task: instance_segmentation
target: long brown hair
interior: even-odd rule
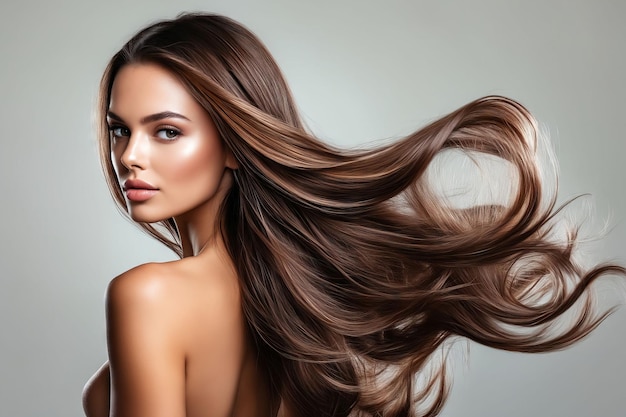
[[[99,105],[101,159],[111,191],[122,212],[127,208],[113,169],[105,117],[115,76],[125,64],[147,62],[158,64],[176,76],[211,117],[239,164],[234,183],[221,209],[221,230],[240,277],[244,314],[275,389],[299,416],[434,416],[440,411],[448,391],[444,360],[432,358],[450,337],[461,336],[495,348],[524,352],[541,352],[563,348],[587,335],[608,313],[595,310],[587,288],[601,275],[626,273],[622,267],[608,264],[584,269],[573,260],[576,230],[559,240],[555,231],[555,217],[559,212],[554,195],[546,197],[537,156],[537,123],[524,107],[511,99],[495,96],[478,99],[398,141],[367,150],[340,150],[325,144],[303,128],[288,87],[271,55],[257,38],[240,24],[219,15],[187,14],[172,20],[158,22],[139,32],[112,58],[102,78]],[[516,179],[508,202],[456,207],[434,192],[424,174],[435,157],[448,149],[495,156],[515,167]],[[182,251],[175,225],[172,219],[140,226],[180,255]],[[578,303],[574,321],[556,332],[557,319]]]

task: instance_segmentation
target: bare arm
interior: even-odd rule
[[[114,279],[109,286],[106,299],[107,333],[111,380],[110,417],[185,417],[185,356],[179,333],[179,323],[182,318],[180,312],[176,311],[176,303],[168,295],[168,286],[166,277],[160,276],[158,268],[151,265],[142,265]]]
[[[243,341],[237,324],[241,315],[237,289],[223,284],[224,280],[186,280],[181,277],[164,274],[162,265],[148,264],[134,269],[114,279],[109,286],[106,299],[107,319],[107,336],[109,352],[111,387],[110,417],[186,417],[188,404],[201,405],[199,409],[193,406],[196,415],[200,409],[202,415],[229,416],[235,400],[242,363]],[[202,363],[201,370],[207,377],[200,390],[202,400],[198,404],[196,395],[189,396],[188,378],[195,363]],[[199,352],[205,359],[197,362]]]

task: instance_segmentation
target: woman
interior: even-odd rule
[[[602,274],[626,272],[622,267],[607,264],[584,270],[572,260],[575,232],[559,243],[554,232],[555,198],[544,201],[536,154],[537,126],[525,107],[504,97],[488,97],[472,102],[400,141],[374,149],[349,152],[331,148],[304,130],[281,72],[260,41],[244,27],[222,16],[194,14],[155,24],[139,32],[112,58],[102,79],[99,108],[101,158],[109,186],[117,203],[135,222],[182,257],[176,262],[141,265],[115,278],[108,288],[106,304],[109,360],[85,386],[84,403],[87,416],[390,416],[437,415],[447,394],[445,363],[432,357],[452,336],[463,336],[491,347],[524,352],[539,352],[563,348],[587,335],[606,315],[594,311],[587,287]],[[493,155],[509,162],[518,172],[509,203],[455,207],[431,190],[424,173],[435,156],[450,148]],[[556,332],[557,319],[578,301],[582,306],[575,324]]]

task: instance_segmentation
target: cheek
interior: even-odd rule
[[[160,167],[159,171],[167,174],[168,179],[174,181],[183,183],[189,185],[199,182],[203,182],[210,181],[223,171],[224,167],[224,160],[222,147],[216,144],[209,143],[205,140],[193,140],[175,144],[179,146],[165,147],[164,152],[160,154],[159,160],[153,160],[153,164]]]

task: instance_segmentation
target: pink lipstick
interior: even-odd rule
[[[123,187],[127,197],[131,201],[136,202],[140,202],[148,200],[158,192],[158,188],[157,188],[146,182],[136,179],[130,179],[125,182]]]

